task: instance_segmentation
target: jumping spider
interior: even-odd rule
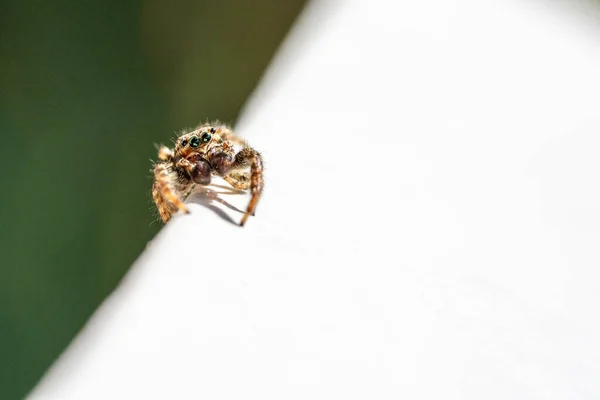
[[[158,151],[158,157],[161,161],[156,164],[154,170],[154,183],[152,189],[152,196],[162,220],[166,223],[177,210],[190,213],[184,202],[185,198],[190,194],[196,184],[207,185],[211,182],[211,176],[220,176],[234,188],[240,190],[250,190],[252,196],[240,224],[244,225],[249,215],[254,215],[255,210],[263,189],[263,164],[261,155],[233,133],[228,126],[217,124],[204,124],[191,131],[182,133],[176,140],[174,149],[170,149],[165,146],[161,146]],[[242,145],[241,151],[235,153],[234,144]]]

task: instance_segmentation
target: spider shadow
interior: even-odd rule
[[[222,209],[212,203],[216,202],[230,209],[239,213],[244,214],[244,212],[218,196],[222,194],[227,195],[239,195],[247,193],[241,190],[237,190],[223,185],[213,184],[209,187],[197,185],[187,198],[186,201],[204,206],[215,213],[222,219],[235,225],[240,225]],[[212,188],[217,188],[222,190],[215,190]]]

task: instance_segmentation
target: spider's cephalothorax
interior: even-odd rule
[[[184,203],[185,198],[190,194],[196,184],[205,185],[210,183],[212,175],[220,176],[234,188],[240,190],[250,189],[252,196],[240,225],[244,225],[249,215],[253,215],[263,189],[263,164],[261,155],[233,133],[228,126],[216,124],[204,124],[193,130],[182,133],[176,140],[174,149],[170,149],[164,146],[159,147],[158,157],[161,161],[156,164],[154,170],[154,177],[155,181],[152,188],[152,196],[163,221],[167,222],[177,210],[189,212]],[[242,145],[241,150],[236,153],[233,144]]]

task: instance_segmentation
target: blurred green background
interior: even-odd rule
[[[156,159],[155,143],[168,143],[178,130],[211,118],[232,123],[304,4],[304,0],[214,0],[80,1],[70,0],[36,1],[0,0],[0,158],[4,172],[0,208],[0,400],[23,398],[99,304],[115,286],[161,225],[155,221],[151,197],[150,159]]]

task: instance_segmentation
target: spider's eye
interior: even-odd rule
[[[184,147],[186,146],[188,142],[186,141],[188,140],[184,140],[181,142],[181,146]]]
[[[201,139],[203,143],[208,143],[211,139],[211,134],[207,132],[204,132],[202,135]]]
[[[190,146],[195,148],[199,146],[200,142],[200,139],[198,137],[194,136],[190,139]]]

